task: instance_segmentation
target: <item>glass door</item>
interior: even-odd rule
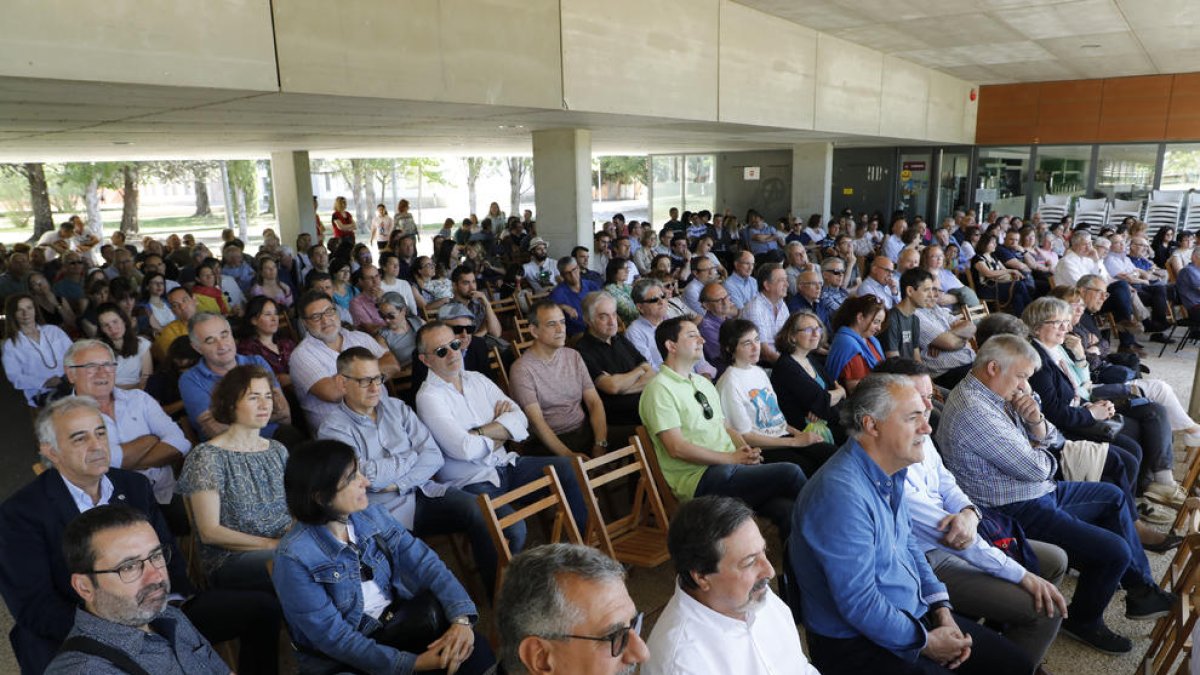
[[[948,217],[952,217],[956,211],[966,212],[969,208],[968,197],[970,162],[970,150],[942,150],[939,166],[938,193],[935,220],[931,225],[936,226]]]
[[[932,150],[901,151],[897,193],[899,200],[898,208],[904,211],[906,216],[911,221],[916,215],[927,220],[930,216],[930,179],[932,172]]]

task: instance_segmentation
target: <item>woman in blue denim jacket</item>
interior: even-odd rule
[[[293,641],[298,649],[301,674],[334,672],[407,673],[423,671],[482,673],[495,662],[489,646],[471,627],[478,612],[464,588],[431,549],[414,537],[380,507],[368,505],[366,493],[368,482],[358,469],[357,458],[349,445],[329,440],[304,443],[290,454],[284,477],[287,506],[297,522],[281,540],[275,552],[273,579]],[[451,622],[443,634],[414,654],[378,641],[391,615],[403,613],[405,605],[421,594],[431,594]]]

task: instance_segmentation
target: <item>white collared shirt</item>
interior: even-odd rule
[[[678,675],[708,673],[726,673],[742,675],[819,675],[818,671],[808,662],[802,649],[797,628],[789,608],[768,588],[763,604],[748,612],[744,621],[721,614],[700,603],[676,585],[675,592],[663,611],[647,643],[651,658],[642,666],[642,675]]]
[[[91,497],[83,490],[71,482],[64,476],[60,472],[60,477],[64,483],[75,504],[81,513],[85,512],[99,506],[106,505],[110,502],[114,492],[114,487],[107,475],[101,476],[100,483],[100,496],[98,501],[93,503]]]

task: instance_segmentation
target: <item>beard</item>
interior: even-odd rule
[[[96,615],[118,624],[134,627],[141,627],[158,617],[166,606],[169,590],[169,582],[165,580],[160,583],[147,586],[139,591],[135,599],[115,595],[97,588],[94,603]],[[151,595],[162,592],[157,598],[149,599]]]

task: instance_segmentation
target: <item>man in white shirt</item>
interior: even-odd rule
[[[891,223],[891,234],[883,241],[881,254],[895,262],[896,262],[900,252],[905,246],[902,236],[907,228],[907,221],[902,217],[898,217]]]
[[[631,296],[638,309],[639,318],[630,323],[625,332],[625,336],[650,365],[653,370],[658,371],[663,362],[663,358],[655,342],[655,330],[667,317],[666,293],[661,282],[651,277],[643,277],[633,284]],[[707,361],[701,360],[696,367],[696,372],[715,379],[716,371]]]
[[[939,579],[946,585],[952,604],[963,614],[985,618],[1006,637],[1026,652],[1034,663],[1042,663],[1066,612],[1066,602],[1057,587],[1067,568],[1067,554],[1057,545],[1028,539],[1037,572],[1033,572],[983,538],[978,530],[982,513],[959,488],[953,476],[945,467],[931,437],[925,436],[923,460],[908,467],[905,480],[905,498],[910,510],[914,535]],[[932,411],[933,384],[929,372],[923,365],[907,359],[889,359],[875,371],[908,376],[912,380],[925,405],[927,417]]]
[[[531,260],[523,265],[523,276],[535,292],[552,288],[558,281],[556,260],[548,256],[547,249],[547,241],[539,236],[529,242],[529,250],[531,254]]]
[[[704,316],[705,310],[700,300],[701,293],[705,285],[718,280],[719,276],[717,264],[705,257],[696,256],[692,258],[690,265],[692,273],[692,278],[684,287],[681,293],[682,301],[698,316]]]
[[[1147,330],[1157,332],[1167,327],[1168,295],[1168,287],[1154,272],[1139,269],[1128,254],[1127,238],[1125,234],[1113,234],[1109,240],[1097,239],[1098,242],[1110,241],[1108,253],[1101,246],[1097,249],[1106,270],[1113,279],[1127,282],[1145,305],[1151,309],[1151,320],[1146,323]],[[1154,341],[1162,341],[1162,335],[1150,338]]]
[[[774,347],[775,336],[791,314],[784,300],[788,292],[788,275],[780,263],[765,263],[760,265],[755,275],[760,291],[746,303],[740,314],[741,318],[751,321],[757,326],[761,348],[761,360],[773,364],[780,356]]]
[[[766,544],[753,518],[754,512],[741,501],[730,497],[707,496],[685,502],[671,520],[668,545],[677,576],[675,592],[661,614],[647,643],[651,656],[642,669],[643,675],[665,675],[695,673],[779,674],[816,675],[818,671],[806,660],[791,611],[768,585],[776,573],[767,557]]]
[[[889,310],[900,301],[898,283],[893,273],[896,266],[893,260],[881,254],[874,257],[867,278],[859,285],[856,295],[860,297],[869,294],[875,295],[883,304],[885,308]]]
[[[1133,310],[1130,285],[1126,281],[1113,279],[1098,259],[1089,234],[1086,230],[1074,232],[1070,239],[1070,247],[1061,258],[1054,272],[1055,285],[1076,285],[1085,275],[1095,275],[1100,277],[1107,286],[1108,297],[1101,309],[1113,313],[1121,329],[1121,344],[1125,346],[1134,345],[1133,334],[1142,331],[1142,326],[1133,315]]]
[[[564,457],[523,457],[506,449],[507,441],[524,442],[529,436],[529,421],[519,406],[483,374],[462,369],[461,343],[449,326],[440,321],[431,321],[420,328],[416,336],[418,357],[430,370],[415,398],[416,411],[444,453],[445,463],[435,476],[440,483],[475,494],[500,495],[542,477],[546,466],[553,466],[564,488],[572,514],[581,532],[586,531],[587,513],[570,458]],[[513,553],[521,549],[525,538],[525,525],[519,522],[505,531]],[[502,515],[512,511],[506,507],[500,511]]]

